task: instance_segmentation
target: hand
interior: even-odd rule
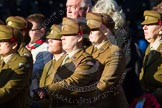
[[[38,88],[33,90],[34,94],[34,98],[35,97],[38,99],[42,99],[47,98],[48,100],[49,96],[45,87],[42,88]]]
[[[43,91],[45,90],[39,90],[38,93],[39,98],[42,99],[46,97],[46,92]]]

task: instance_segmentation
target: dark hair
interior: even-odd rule
[[[40,27],[43,27],[43,24],[45,20],[45,16],[42,14],[32,14],[28,16],[27,19],[28,21],[32,21],[38,23],[36,24],[40,24]]]

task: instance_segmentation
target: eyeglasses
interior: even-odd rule
[[[31,31],[38,31],[42,29],[42,27],[34,29],[29,30]]]

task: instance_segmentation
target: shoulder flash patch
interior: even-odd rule
[[[91,61],[87,61],[86,64],[89,65],[93,66],[95,64]]]
[[[29,68],[31,66],[29,64],[19,63],[19,68],[24,67]]]
[[[18,64],[19,68],[24,66],[24,63],[20,63]]]
[[[32,55],[29,53],[24,53],[24,56],[29,57]]]

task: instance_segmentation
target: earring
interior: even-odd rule
[[[107,31],[105,34],[104,32],[104,35],[108,35]]]
[[[162,31],[160,31],[159,34],[162,35]]]

